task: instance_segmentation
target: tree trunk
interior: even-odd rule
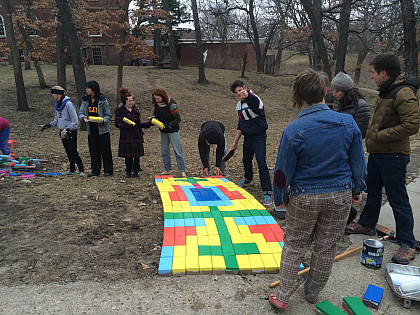
[[[173,29],[172,26],[172,22],[170,14],[170,11],[169,0],[162,0],[163,9],[168,12],[168,18],[166,21],[166,25],[168,28],[168,37],[170,52],[170,59],[171,69],[179,69],[178,64],[178,60],[177,55],[176,46]]]
[[[400,0],[401,6],[403,23],[404,35],[404,47],[405,69],[406,72],[411,71],[417,75],[418,71],[418,54],[416,38],[416,20],[415,13],[414,4],[412,0]]]
[[[264,72],[264,62],[259,43],[259,35],[254,13],[254,0],[250,0],[249,3],[249,16],[252,29],[253,36],[253,40],[252,40],[255,52],[256,52],[257,72],[261,73]]]
[[[312,67],[316,70],[318,71],[322,70],[322,65],[319,48],[319,45],[315,37],[312,37],[313,49]]]
[[[25,46],[24,51],[24,55],[25,59],[24,64],[24,69],[27,70],[31,70],[31,66],[30,57],[29,58],[30,51],[28,47],[29,46]]]
[[[62,27],[61,23],[57,23],[56,30],[56,44],[57,66],[57,84],[62,87],[66,90],[67,89],[66,84],[66,64],[65,43],[64,36]]]
[[[121,19],[121,23],[122,27],[120,29],[120,42],[121,50],[118,55],[118,61],[117,82],[117,86],[116,95],[117,105],[119,102],[119,90],[122,86],[123,73],[124,57],[125,46],[126,31],[124,24],[129,21],[128,20],[128,11],[129,5],[131,2],[131,0],[124,0],[123,13],[123,15]]]
[[[343,0],[341,13],[340,14],[339,36],[339,40],[337,49],[336,54],[337,58],[336,63],[335,74],[336,74],[345,69],[345,62],[347,49],[348,39],[349,28],[351,8],[351,0]]]
[[[106,35],[104,35],[105,49],[105,64],[106,66],[110,66],[111,64],[110,52],[109,43],[109,37]]]
[[[322,62],[323,70],[331,79],[331,71],[330,64],[327,51],[323,38],[322,27],[322,23],[321,0],[312,0],[314,1],[306,0],[300,0],[303,6],[309,17],[318,47],[320,55]],[[314,62],[315,65],[315,59]]]
[[[160,33],[161,35],[161,30],[157,28],[154,32],[154,52],[157,59],[156,58],[157,66],[159,67],[163,67],[163,63],[162,65],[163,60],[163,56],[161,46],[161,38]]]
[[[82,45],[81,40],[77,33],[73,18],[72,9],[67,1],[68,0],[56,0],[56,5],[58,9],[58,22],[62,24],[64,36],[66,40],[67,44],[71,57],[76,88],[77,94],[77,103],[80,109],[82,97],[85,93],[86,85],[86,78],[83,59],[82,54]],[[81,128],[82,130],[86,130],[86,124],[82,121]]]
[[[205,76],[204,60],[203,53],[203,48],[201,34],[201,30],[198,13],[197,5],[197,1],[195,0],[191,0],[191,4],[193,13],[194,24],[196,36],[197,47],[197,51],[198,67],[199,77],[198,82],[203,84],[207,84],[208,82]]]
[[[2,0],[3,17],[6,31],[8,44],[11,52],[13,63],[13,67],[16,89],[18,106],[17,111],[29,111],[23,77],[18,45],[14,34],[12,18],[13,6],[11,0]]]
[[[281,65],[282,59],[283,45],[281,39],[277,48],[277,54],[275,62],[275,74],[279,74],[280,72]]]
[[[39,88],[43,89],[48,87],[45,80],[41,67],[38,60],[34,57],[32,60],[37,73],[39,84]],[[29,52],[33,50],[33,46],[27,33],[25,28],[18,21],[18,27],[21,34],[24,40],[26,46],[26,50]]]
[[[245,69],[247,61],[248,63],[247,58],[247,53],[245,53],[242,59],[243,59],[242,69],[241,74],[241,78],[244,78],[245,74]]]
[[[360,50],[358,54],[356,67],[355,74],[355,85],[359,85],[361,73],[362,65],[366,57],[368,52],[367,48]]]

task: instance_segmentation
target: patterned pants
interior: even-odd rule
[[[310,301],[316,301],[319,293],[325,286],[330,275],[339,242],[343,234],[345,226],[350,210],[352,197],[351,190],[319,194],[297,195],[291,195],[287,208],[284,244],[281,260],[280,275],[280,284],[278,288],[277,298],[282,302],[287,303],[293,291],[300,263],[302,262],[305,254],[313,243],[312,255],[310,265],[310,270],[304,286],[305,298]]]

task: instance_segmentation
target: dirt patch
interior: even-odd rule
[[[117,157],[119,131],[111,124],[111,139],[115,173],[113,177],[101,177],[89,179],[79,176],[39,177],[25,181],[9,178],[0,180],[0,282],[5,285],[32,284],[54,282],[73,282],[82,280],[105,281],[129,280],[156,276],[163,234],[163,217],[161,200],[154,182],[154,175],[164,170],[160,155],[160,135],[156,127],[145,131],[145,156],[141,160],[142,171],[139,179],[124,179],[124,160]],[[146,67],[125,68],[124,84],[134,93],[143,118],[151,114],[150,97],[153,88],[163,87],[179,102],[181,117],[181,140],[189,176],[199,176],[201,171],[197,143],[200,126],[205,120],[217,120],[225,124],[228,144],[230,148],[236,129],[235,97],[229,90],[229,84],[239,77],[237,72],[212,69],[206,69],[206,76],[212,84],[202,85],[196,84],[197,76],[196,69],[186,68],[176,71]],[[4,83],[0,89],[0,113],[11,122],[11,139],[18,141],[19,147],[14,150],[17,154],[34,158],[45,158],[50,161],[38,168],[36,172],[62,172],[68,170],[67,158],[58,135],[58,129],[51,128],[41,134],[40,127],[53,119],[53,104],[48,90],[38,90],[35,70],[24,72],[27,94],[31,110],[27,112],[17,112],[12,69],[6,66],[0,66],[0,74]],[[251,73],[244,80],[262,99],[266,107],[269,126],[267,142],[267,158],[269,169],[273,169],[281,133],[285,126],[297,117],[297,113],[290,108],[290,94],[293,77],[274,77]],[[112,111],[116,108],[115,96],[116,67],[92,66],[87,71],[88,80],[96,79],[111,103]],[[243,173],[241,159],[242,147],[227,164],[228,178],[234,182],[242,179]],[[78,149],[87,171],[91,171],[86,132],[80,131],[78,137]],[[247,190],[257,198],[262,198],[258,175],[255,168],[255,180]],[[420,149],[416,145],[408,173],[416,173],[420,166],[418,157]],[[55,67],[43,65],[44,74],[48,83],[55,85]],[[70,66],[68,72],[68,95],[77,103]],[[237,291],[234,299],[243,299],[247,292]],[[198,299],[194,305],[199,310],[204,306]],[[341,248],[346,248],[350,243],[344,238]],[[282,227],[285,221],[278,220]],[[173,156],[173,169],[176,164]]]

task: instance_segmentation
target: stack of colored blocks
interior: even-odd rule
[[[245,274],[254,273],[275,273],[279,271],[283,240],[283,232],[269,212],[248,192],[222,177],[218,176],[203,178],[175,178],[171,176],[155,176],[155,182],[160,192],[164,213],[164,230],[162,251],[158,271],[159,275],[208,274],[239,273]]]

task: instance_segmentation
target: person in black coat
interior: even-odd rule
[[[200,157],[203,165],[203,175],[208,177],[210,169],[210,157],[209,159],[211,145],[215,144],[217,146],[216,151],[216,171],[215,175],[223,176],[223,173],[225,169],[225,163],[221,160],[226,153],[226,146],[225,129],[224,125],[219,122],[215,121],[208,121],[203,123],[201,127],[201,131],[198,140],[198,144]]]
[[[370,109],[368,104],[357,88],[354,88],[352,78],[344,72],[339,72],[333,79],[331,82],[331,87],[335,101],[333,106],[333,110],[351,115],[352,115],[362,134],[362,139],[366,138],[366,133],[370,120]],[[353,207],[352,207],[346,224],[352,223],[357,214],[357,210]]]
[[[149,128],[151,123],[141,123],[141,116],[139,111],[136,106],[134,97],[128,89],[124,87],[122,87],[119,92],[122,103],[120,105],[116,110],[115,126],[120,129],[118,156],[125,158],[126,172],[126,178],[134,177],[133,178],[137,177],[140,170],[140,157],[144,156],[143,137],[144,133],[141,128]]]

